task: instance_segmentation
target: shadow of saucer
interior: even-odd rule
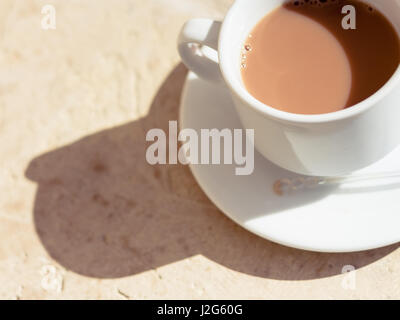
[[[251,275],[276,279],[297,280],[321,278],[341,273],[342,267],[349,264],[359,268],[378,260],[396,249],[398,245],[365,252],[346,254],[327,254],[308,252],[277,245],[251,234],[228,219],[209,201],[200,189],[186,166],[178,165],[150,166],[145,159],[147,145],[145,138],[147,131],[152,128],[160,128],[167,131],[168,121],[177,119],[180,96],[187,72],[180,64],[173,71],[159,90],[153,102],[150,112],[145,118],[85,137],[78,141],[38,157],[31,161],[26,173],[27,177],[39,184],[34,207],[34,221],[37,233],[50,256],[67,269],[86,276],[101,278],[116,278],[137,274],[197,255],[202,255],[228,268]]]

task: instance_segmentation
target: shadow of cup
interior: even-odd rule
[[[78,141],[47,153],[32,160],[25,175],[38,184],[34,208],[34,224],[41,241],[51,257],[67,269],[85,276],[100,278],[117,278],[137,274],[197,255],[201,255],[230,269],[251,275],[275,279],[294,280],[314,279],[340,274],[344,265],[352,265],[357,268],[367,265],[383,257],[396,249],[397,245],[365,252],[346,254],[328,254],[309,252],[288,248],[270,242],[251,234],[228,219],[207,199],[193,178],[188,167],[181,165],[150,166],[146,161],[145,154],[148,145],[145,138],[147,130],[159,127],[167,132],[168,120],[177,120],[181,91],[188,71],[180,64],[172,72],[158,91],[148,115],[142,119],[85,137]]]

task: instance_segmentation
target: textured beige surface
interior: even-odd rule
[[[65,1],[1,0],[0,5],[0,289],[0,298],[15,299],[50,298],[62,299],[197,298],[400,298],[400,252],[397,245],[373,251],[351,254],[325,254],[306,252],[283,247],[256,237],[230,221],[209,202],[197,185],[188,169],[182,166],[151,167],[145,161],[145,132],[154,127],[167,128],[168,120],[177,119],[180,95],[186,71],[180,64],[175,45],[178,32],[185,19],[196,16],[223,17],[232,0],[71,0]],[[41,6],[48,3],[53,4],[57,11],[57,30],[41,30]],[[341,272],[344,265],[352,265],[357,268],[355,275],[355,290],[345,289]]]

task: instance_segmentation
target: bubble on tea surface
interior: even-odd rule
[[[246,63],[241,63],[241,67],[242,69],[246,68]]]
[[[251,45],[247,44],[244,46],[244,49],[248,52],[250,52],[252,49]]]
[[[329,4],[329,0],[294,0],[290,3],[296,7],[298,7],[306,5],[316,6],[321,7],[327,4]],[[330,0],[330,2],[336,2],[336,0]]]

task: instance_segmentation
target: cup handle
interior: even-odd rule
[[[182,60],[186,66],[200,77],[206,80],[214,82],[222,82],[222,76],[217,59],[210,56],[218,56],[214,53],[218,52],[218,39],[222,23],[220,22],[209,19],[193,19],[186,22],[181,31],[178,41],[178,50]],[[214,54],[210,54],[212,48]]]

